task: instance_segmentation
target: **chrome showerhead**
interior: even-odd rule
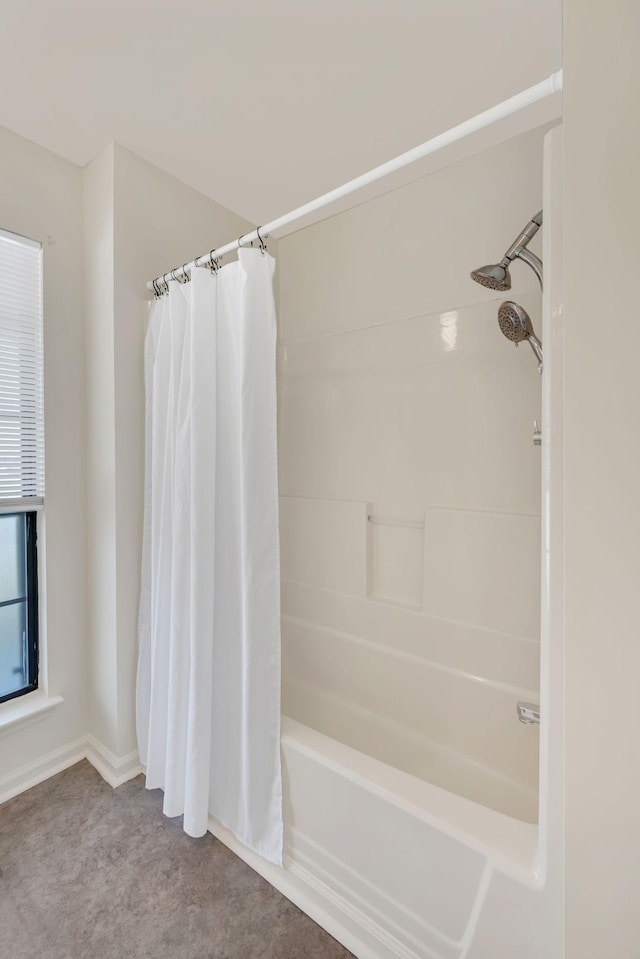
[[[500,264],[492,264],[486,265],[470,273],[471,278],[479,284],[491,289],[503,292],[511,289],[511,279],[507,260],[503,260]]]
[[[490,289],[501,291],[508,291],[511,287],[511,279],[509,271],[509,265],[515,258],[519,258],[529,266],[535,273],[541,285],[543,284],[543,270],[541,260],[527,248],[529,243],[537,233],[543,223],[543,215],[541,210],[527,225],[508,249],[499,264],[489,264],[471,272],[470,276],[476,282]]]
[[[500,305],[498,313],[498,321],[500,329],[505,337],[516,344],[524,341],[528,341],[539,363],[538,372],[542,373],[543,356],[542,351],[542,345],[535,333],[529,315],[521,306],[512,301],[505,301]]]

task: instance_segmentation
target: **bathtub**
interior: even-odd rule
[[[552,959],[558,955],[561,894],[546,872],[548,765],[537,727],[519,724],[515,706],[520,699],[539,702],[541,640],[524,633],[427,614],[424,609],[377,599],[367,575],[372,504],[283,497],[281,504],[283,701],[282,740],[285,841],[284,869],[272,866],[240,845],[218,822],[210,821],[212,832],[361,959]],[[463,522],[465,549],[487,542],[487,526],[494,532],[491,543],[511,542],[515,534],[524,559],[539,551],[540,517],[449,516],[441,510],[426,516],[420,535],[435,543],[441,526],[449,539]],[[482,571],[484,594],[503,588]],[[296,543],[314,542],[316,549],[296,551]],[[543,707],[549,713],[547,688],[541,690]],[[521,596],[515,595],[514,607],[522,614]],[[342,593],[330,577],[351,590]]]
[[[545,928],[538,897],[547,877],[540,854],[539,799],[539,727],[519,724],[515,710],[518,700],[539,702],[540,640],[425,614],[425,610],[378,601],[367,590],[367,577],[357,575],[357,561],[367,564],[370,504],[286,498],[281,502],[281,531],[284,545],[282,591],[282,740],[285,846],[284,870],[270,865],[240,846],[220,824],[211,821],[210,830],[361,959],[509,959],[517,952],[528,959],[547,959],[546,944],[536,945],[537,921]],[[538,516],[507,520],[507,538],[512,538],[514,522],[530,554],[541,524]],[[465,518],[465,544],[495,528],[495,518]],[[421,534],[433,539],[443,523],[448,536],[460,517],[440,516],[427,518]],[[295,542],[313,541],[316,551],[295,556]],[[352,589],[342,593],[323,576],[324,570]],[[346,540],[337,557],[331,554],[341,530]],[[528,954],[521,948],[523,934],[532,947]]]
[[[472,956],[495,959],[491,953],[477,952],[481,925],[499,929],[502,942],[511,920],[503,912],[517,906],[523,890],[535,895],[542,878],[537,870],[538,826],[515,819],[407,773],[283,715],[282,742],[285,809],[285,866],[280,870],[242,846],[223,826],[211,819],[209,830],[361,959],[465,959]]]
[[[386,941],[390,955],[454,957],[463,954],[472,939],[493,870],[534,886],[537,828],[482,806],[391,766],[287,718],[283,721],[283,745],[286,774],[287,856],[289,867],[308,882],[321,883],[325,896],[338,889],[344,911],[356,914],[360,928],[371,928],[378,947]]]
[[[534,896],[545,880],[539,857],[538,798],[538,728],[518,723],[515,706],[519,698],[538,699],[535,685],[539,672],[540,643],[485,629],[479,638],[478,628],[425,616],[424,611],[402,608],[283,577],[282,586],[283,701],[282,744],[286,867],[277,870],[241,847],[215,822],[210,829],[361,959],[510,959],[510,952],[479,952],[482,925],[505,936],[504,908],[526,892]],[[283,505],[283,532],[291,520],[299,538],[311,509],[315,544],[321,543],[320,529],[334,543],[338,526],[346,528],[351,543],[355,528],[367,535],[367,505],[308,502]],[[344,518],[354,512],[353,530]],[[306,574],[302,563],[295,564],[299,576]]]

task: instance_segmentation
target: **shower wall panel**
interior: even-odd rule
[[[537,809],[537,729],[518,724],[514,707],[520,698],[535,699],[539,676],[540,531],[540,450],[532,444],[533,421],[540,418],[541,387],[533,355],[526,344],[517,349],[500,334],[497,323],[498,303],[512,295],[540,326],[541,300],[535,277],[523,263],[512,266],[513,290],[503,296],[470,281],[469,270],[500,257],[513,238],[542,204],[542,132],[538,130],[280,240],[279,434],[284,645],[283,688],[285,711],[295,719],[415,775],[522,819],[535,820]]]

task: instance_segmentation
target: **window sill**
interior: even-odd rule
[[[0,737],[17,729],[29,725],[42,719],[64,701],[60,695],[48,697],[43,691],[36,691],[13,700],[0,704]]]

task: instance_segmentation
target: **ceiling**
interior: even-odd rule
[[[255,223],[264,223],[546,77],[561,66],[561,0],[247,0],[180,3],[144,0],[32,0],[22,3],[0,0],[0,124],[83,166],[113,139]]]

